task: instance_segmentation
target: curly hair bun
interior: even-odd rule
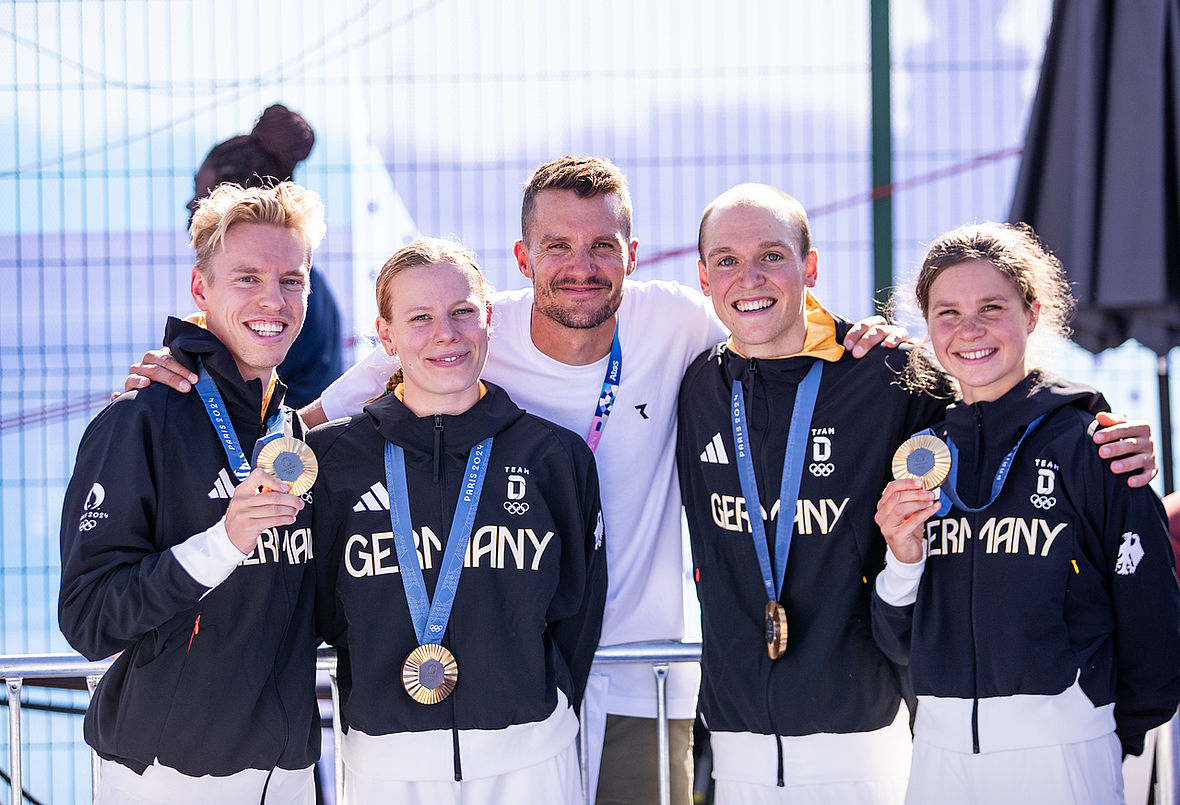
[[[280,104],[273,104],[263,112],[256,122],[250,135],[252,139],[286,169],[286,175],[290,176],[296,165],[309,156],[315,141],[314,132],[306,120],[299,114]]]

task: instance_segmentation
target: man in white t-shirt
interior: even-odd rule
[[[608,159],[566,156],[538,168],[525,187],[522,214],[522,238],[513,248],[521,272],[532,281],[532,288],[493,295],[493,339],[483,377],[504,387],[523,408],[586,436],[596,453],[606,525],[609,588],[601,639],[602,646],[640,641],[684,639],[681,501],[675,466],[676,397],[685,368],[698,354],[727,335],[710,304],[698,291],[670,281],[632,281],[638,246],[631,233],[631,200],[624,176]],[[657,802],[656,681],[649,664],[595,665],[586,692],[586,730],[591,742],[588,774],[600,804]],[[691,731],[700,676],[697,664],[674,664],[667,680],[672,802],[682,805],[691,802]],[[300,412],[309,426],[359,412],[365,402],[381,393],[396,365],[378,348],[327,389],[322,399]],[[186,381],[168,374],[174,363],[159,353],[150,353],[127,382],[131,389],[153,379],[186,390]],[[850,331],[848,345],[865,336],[853,353],[860,354],[886,334],[869,324]]]

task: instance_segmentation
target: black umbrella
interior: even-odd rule
[[[1166,491],[1172,491],[1171,432],[1166,354],[1180,343],[1180,0],[1055,0],[1052,22],[1009,219],[1028,222],[1065,264],[1078,304],[1073,340],[1095,353],[1133,338],[1161,356],[1161,437]]]

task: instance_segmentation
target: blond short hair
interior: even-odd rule
[[[294,231],[300,235],[306,246],[307,264],[310,265],[311,254],[320,243],[326,232],[323,204],[318,194],[290,181],[285,181],[272,186],[243,188],[239,185],[230,183],[221,184],[200,200],[190,223],[190,246],[196,251],[196,264],[204,274],[208,272],[214,254],[223,247],[226,234],[233,225],[241,223],[267,224]]]

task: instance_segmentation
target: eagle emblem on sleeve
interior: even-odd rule
[[[1144,554],[1140,536],[1133,532],[1126,532],[1122,536],[1115,568],[1116,573],[1120,575],[1130,575],[1135,572]]]

